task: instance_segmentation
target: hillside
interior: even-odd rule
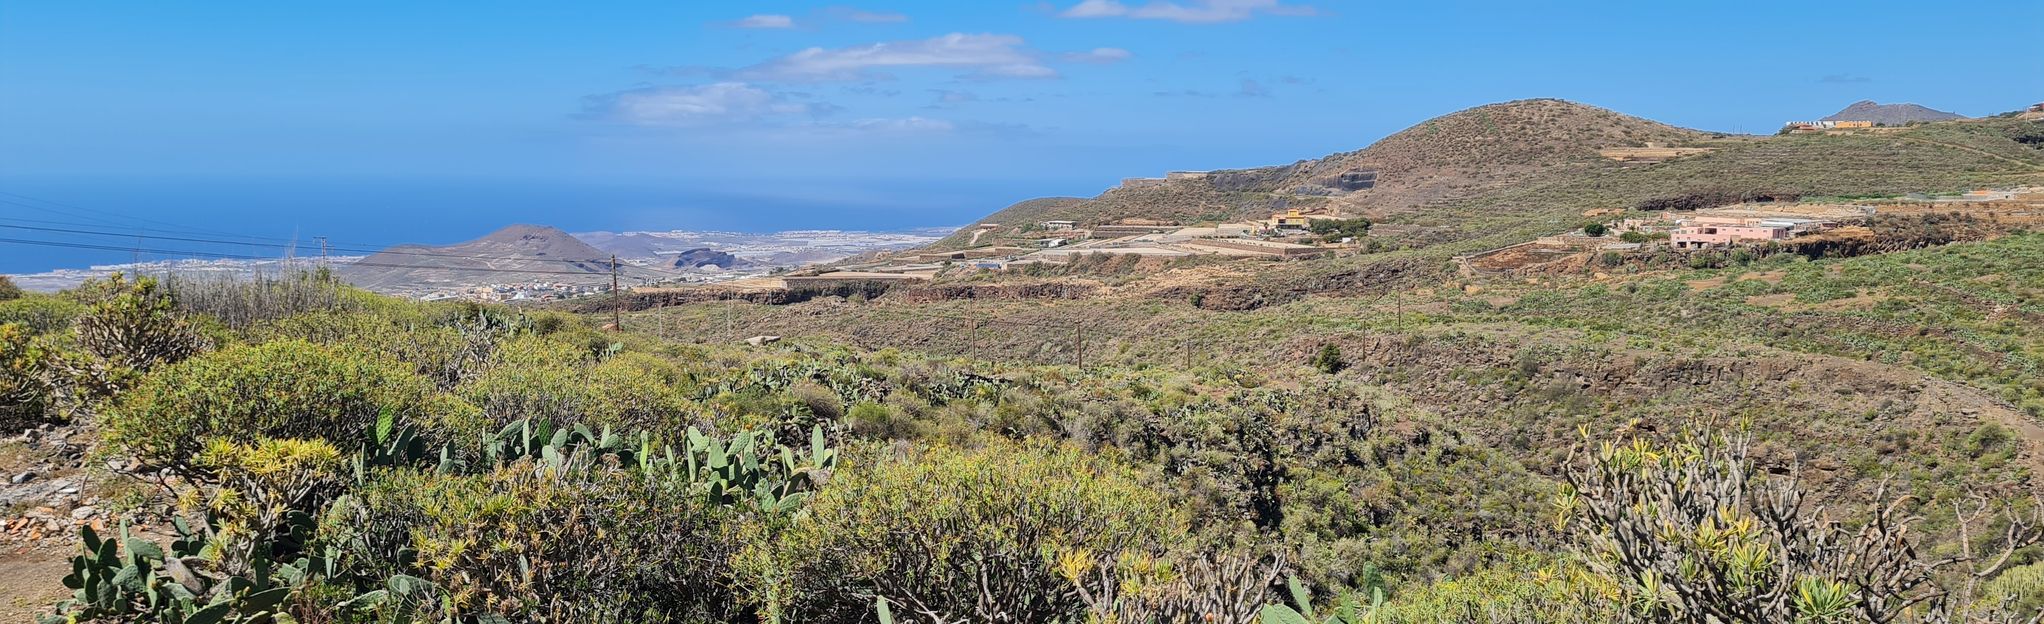
[[[1031,200],[982,220],[999,224],[979,244],[1020,241],[1034,236],[1024,229],[1045,219],[1068,219],[1091,225],[1132,217],[1190,222],[1261,217],[1284,207],[1318,208],[1428,228],[1433,234],[1409,244],[1429,245],[1458,240],[1497,246],[1563,230],[1585,211],[1735,201],[1740,197],[1895,196],[1915,192],[1952,192],[1986,186],[2037,183],[2044,178],[2044,151],[2037,122],[1999,118],[1928,124],[1880,135],[1810,136],[1727,136],[1683,129],[1590,106],[1555,100],[1525,100],[1474,108],[1424,122],[1357,151],[1271,168],[1212,172],[1206,179],[1178,180],[1143,188],[1116,188],[1088,200]],[[1598,156],[1599,148],[1648,145],[1708,148],[1707,153],[1649,163],[1623,163]],[[1377,171],[1374,188],[1338,192],[1322,186],[1348,170]],[[939,245],[961,247],[969,237],[954,234]]]
[[[979,221],[999,224],[995,237],[1018,237],[1028,225],[1051,219],[1070,219],[1087,225],[1132,218],[1191,222],[1259,218],[1288,207],[1324,207],[1341,213],[1378,215],[1479,196],[1487,192],[1537,181],[1616,169],[1621,166],[1598,155],[1601,147],[1692,146],[1723,136],[1684,129],[1583,104],[1553,99],[1534,99],[1500,103],[1463,110],[1425,121],[1357,150],[1275,167],[1211,172],[1206,178],[1169,181],[1151,186],[1113,188],[1092,199],[1050,198],[1021,202]],[[1375,172],[1369,188],[1342,179],[1349,172]],[[961,247],[969,237],[953,235],[938,246]]]
[[[27,295],[36,309],[77,298],[53,323],[3,326],[0,355],[43,380],[54,362],[160,361],[108,391],[110,410],[75,418],[34,394],[0,393],[10,437],[0,442],[0,522],[9,622],[48,612],[87,622],[92,604],[61,600],[65,575],[85,576],[134,605],[156,588],[179,610],[205,599],[245,615],[286,604],[293,614],[351,613],[405,591],[403,621],[454,621],[462,608],[493,621],[871,623],[876,602],[932,605],[964,622],[980,602],[1050,605],[1015,622],[1108,620],[1073,587],[1101,596],[1136,578],[1177,592],[1243,596],[1241,609],[1197,622],[1307,621],[1267,607],[1291,595],[1370,596],[1384,622],[1464,624],[1474,608],[1511,609],[1513,623],[1666,622],[1613,611],[1651,597],[1610,566],[1608,509],[1680,508],[1630,532],[1640,547],[1688,553],[1762,530],[1761,556],[1803,567],[1763,579],[1778,586],[1898,577],[1936,607],[1982,611],[2035,592],[2042,516],[2028,506],[2044,461],[2044,391],[2033,375],[2044,355],[2044,235],[2029,234],[1869,257],[1813,260],[1785,254],[1720,268],[1572,278],[1469,280],[1373,298],[1328,296],[1238,313],[1136,297],[1031,302],[845,297],[787,306],[705,304],[631,313],[614,331],[557,311],[380,299],[321,280],[211,284],[182,292],[118,279],[61,295]],[[1817,568],[1797,563],[1775,543],[1875,554]],[[1922,573],[1964,547],[2011,563]],[[1158,563],[1237,571],[1160,577]],[[1644,487],[1600,486],[1598,474],[1637,479]],[[894,580],[919,573],[937,580],[900,590]],[[304,543],[326,545],[332,559],[309,561]],[[286,573],[229,582],[240,568]],[[147,342],[92,328],[133,327]],[[2011,515],[1971,512],[2005,500]],[[202,592],[168,589],[184,577]]]
[[[2044,182],[2035,122],[1984,119],[1878,132],[1699,140],[1715,151],[1656,163],[1615,163],[1560,144],[1528,150],[1479,142],[1460,157],[1406,156],[1444,172],[1481,157],[1518,163],[1520,173],[1380,216],[1440,233],[1313,260],[1165,265],[1110,275],[1054,276],[969,269],[897,290],[827,292],[772,305],[736,300],[632,310],[607,329],[609,314],[375,298],[320,279],[169,287],[120,279],[1,305],[0,354],[0,412],[22,434],[0,447],[0,535],[34,549],[2,558],[11,613],[89,614],[90,605],[56,604],[67,572],[166,588],[184,574],[224,609],[322,614],[393,603],[433,622],[479,613],[494,621],[869,622],[890,603],[970,622],[981,604],[1048,605],[1012,621],[1108,621],[1120,613],[1080,598],[1158,582],[1164,591],[1243,596],[1244,609],[1198,622],[1304,621],[1272,606],[1297,589],[1398,623],[1461,624],[1484,608],[1530,623],[1683,621],[1668,609],[1636,617],[1612,606],[1659,601],[1631,564],[1681,584],[1687,566],[1760,578],[1782,596],[1812,586],[1870,605],[1860,580],[1908,584],[1923,603],[1979,622],[2040,586],[2044,514],[2032,507],[2044,454],[2044,235],[2031,230],[1852,257],[1710,250],[1568,273],[1456,274],[1448,256],[1575,228],[1590,207],[1645,214],[1755,198],[1892,195]],[[1317,199],[1279,191],[1317,162],[1243,178],[1225,176],[1010,207],[998,222],[1179,202],[1187,215]],[[520,226],[462,245],[389,249],[363,265],[434,260],[449,274],[558,263],[602,271],[588,244],[546,227]],[[282,586],[241,594],[227,573],[289,567]],[[129,383],[100,388],[62,367],[136,366]],[[176,515],[213,536],[268,525],[246,539],[169,540]],[[58,401],[90,390],[114,409],[74,416]],[[1661,554],[1629,564],[1609,550],[1616,534]],[[1927,216],[1951,224],[1984,220],[1951,201]],[[1997,564],[1926,571],[1968,549]],[[120,526],[170,546],[98,540]],[[1824,549],[1825,566],[1801,564],[1784,544]],[[329,566],[291,549],[331,544]],[[1820,621],[1942,622],[1938,619],[1829,617]],[[1757,556],[1725,564],[1727,539]],[[1785,606],[1751,621],[1799,622]],[[217,501],[200,516],[178,501]],[[1612,519],[1651,506],[1675,513]]]
[[[1334,187],[1343,171],[1377,171],[1375,187],[1345,196],[1344,204],[1358,210],[1379,212],[1403,210],[1438,201],[1466,197],[1492,189],[1517,184],[1544,173],[1575,172],[1612,167],[1598,152],[1601,147],[1686,146],[1711,138],[1711,134],[1677,127],[1592,106],[1560,100],[1540,99],[1500,103],[1459,111],[1418,124],[1357,151],[1333,155],[1294,166],[1267,191]]]
[[[1890,104],[1879,104],[1870,100],[1863,100],[1852,104],[1832,115],[1822,118],[1823,121],[1870,121],[1878,125],[1891,126],[1899,126],[1914,122],[1929,122],[1965,119],[1965,116],[1933,109],[1912,103]]]
[[[562,282],[578,284],[606,284],[610,279],[609,255],[553,227],[522,224],[509,226],[475,240],[444,246],[410,245],[394,246],[340,269],[341,279],[362,288],[381,293],[411,294],[472,285],[520,282]],[[636,280],[659,275],[647,269],[629,266],[626,278]]]

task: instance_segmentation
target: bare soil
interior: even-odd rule
[[[62,579],[70,570],[69,555],[53,548],[22,545],[12,545],[0,550],[0,622],[34,622],[37,614],[45,612],[48,607],[70,595],[70,590],[62,585]]]

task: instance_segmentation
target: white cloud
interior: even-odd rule
[[[1128,50],[1117,48],[1104,47],[1082,52],[1068,52],[1059,56],[1066,61],[1090,63],[1111,63],[1129,59],[1132,55]]]
[[[825,11],[830,15],[853,22],[870,23],[897,23],[909,21],[909,17],[905,14],[894,12],[878,12],[866,11],[848,7],[834,7]]]
[[[1155,19],[1189,23],[1209,23],[1242,21],[1261,13],[1276,15],[1312,15],[1317,12],[1311,6],[1283,3],[1278,0],[1191,0],[1183,4],[1167,0],[1154,0],[1139,6],[1131,6],[1118,0],[1084,0],[1059,14],[1065,18],[1086,18],[1126,17],[1136,19]]]
[[[795,24],[793,18],[787,15],[771,14],[758,14],[744,18],[733,23],[733,26],[740,28],[767,29],[780,29],[793,28]]]
[[[736,77],[749,80],[804,81],[856,80],[886,77],[878,71],[889,68],[939,67],[971,70],[966,76],[982,78],[1046,78],[1058,76],[1056,71],[1044,65],[1025,46],[1022,38],[1010,35],[954,33],[925,40],[884,42],[836,49],[811,48],[736,71]]]
[[[740,82],[722,82],[704,85],[681,87],[649,87],[590,97],[585,104],[585,116],[643,125],[693,125],[753,120],[778,115],[820,114],[834,108],[827,105],[793,102],[786,96]]]
[[[955,125],[950,121],[913,116],[905,118],[876,118],[855,120],[844,126],[851,129],[870,132],[912,132],[947,133],[956,129]]]

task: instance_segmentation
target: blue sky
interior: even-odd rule
[[[1410,2],[1231,0],[1002,2],[667,2],[307,2],[10,2],[0,5],[0,190],[120,214],[147,214],[213,228],[320,229],[406,239],[389,231],[388,216],[430,217],[411,239],[462,239],[488,230],[504,214],[589,229],[957,224],[1030,195],[1093,194],[1119,178],[1165,171],[1274,164],[1359,148],[1409,124],[1473,105],[1529,97],[1563,97],[1693,128],[1767,133],[1786,119],[1824,116],[1855,100],[1910,101],[1974,116],[2002,112],[2044,99],[2044,55],[2016,24],[2044,24],[2044,4],[2033,0],[1964,3]],[[356,206],[361,218],[303,212]],[[312,189],[346,187],[354,204]]]

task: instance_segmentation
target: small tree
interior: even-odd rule
[[[23,296],[23,290],[8,276],[0,275],[0,301],[4,301],[17,299]]]
[[[1559,521],[1574,535],[1586,566],[1609,582],[1634,621],[1706,624],[1718,622],[2023,622],[2005,605],[1975,605],[1975,582],[1996,577],[2018,551],[2044,540],[2044,499],[1997,505],[1982,497],[1955,506],[1959,555],[1939,558],[1926,557],[1900,500],[1876,507],[1865,523],[1850,527],[1806,506],[1806,493],[1793,478],[1760,477],[1748,455],[1750,435],[1701,435],[1668,447],[1641,442],[1607,443],[1575,453],[1564,474],[1568,486],[1557,501]],[[1999,527],[1998,536],[1975,542],[1972,537],[1988,527]],[[1955,575],[1969,586],[1953,588],[1942,583]],[[1888,501],[1884,483],[1872,500]]]
[[[1338,347],[1334,344],[1329,343],[1324,345],[1312,360],[1311,363],[1314,368],[1325,374],[1334,374],[1348,367]]]
[[[1607,227],[1601,223],[1593,223],[1583,227],[1584,231],[1588,236],[1595,237],[1602,237],[1608,232]]]
[[[9,433],[44,420],[48,393],[46,378],[48,359],[46,352],[20,324],[0,324],[0,430]]]

